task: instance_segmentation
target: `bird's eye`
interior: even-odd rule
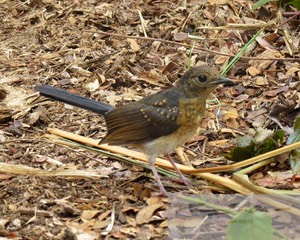
[[[199,75],[198,78],[198,80],[202,83],[206,82],[207,80],[207,76],[203,75]]]

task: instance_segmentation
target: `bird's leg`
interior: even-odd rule
[[[164,187],[160,179],[160,177],[155,167],[156,155],[150,155],[149,158],[149,165],[154,175],[158,185],[160,189],[161,195],[167,196],[167,192]]]
[[[192,185],[186,178],[179,169],[176,164],[173,160],[172,157],[168,154],[166,154],[165,157],[167,158],[174,168],[179,175],[182,182],[187,186],[192,186]]]

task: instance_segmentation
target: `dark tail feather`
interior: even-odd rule
[[[40,85],[34,87],[36,91],[37,91],[42,95],[50,98],[56,100],[75,106],[103,115],[107,112],[115,108],[109,104],[96,101],[67,91],[62,89],[56,88],[49,85]]]

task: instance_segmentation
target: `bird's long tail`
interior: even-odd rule
[[[49,85],[40,85],[34,87],[36,91],[37,91],[42,95],[52,99],[85,109],[103,115],[109,111],[116,108],[106,103],[96,101],[67,91],[62,89],[53,87]]]

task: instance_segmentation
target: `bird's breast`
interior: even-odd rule
[[[181,101],[180,100],[179,106],[180,104],[180,113],[177,122],[177,124],[181,126],[186,126],[187,128],[195,126],[197,130],[197,126],[201,123],[203,116],[205,112],[205,107],[206,101],[201,101],[201,99],[197,98],[193,98],[191,99],[185,99]]]
[[[181,101],[180,102],[180,113],[178,118],[177,123],[180,127],[176,130],[168,135],[162,136],[146,143],[141,146],[142,150],[147,154],[167,154],[172,152],[178,147],[184,144],[192,138],[196,132],[198,128],[204,114],[205,108],[205,103],[199,102],[199,99],[190,99]]]

